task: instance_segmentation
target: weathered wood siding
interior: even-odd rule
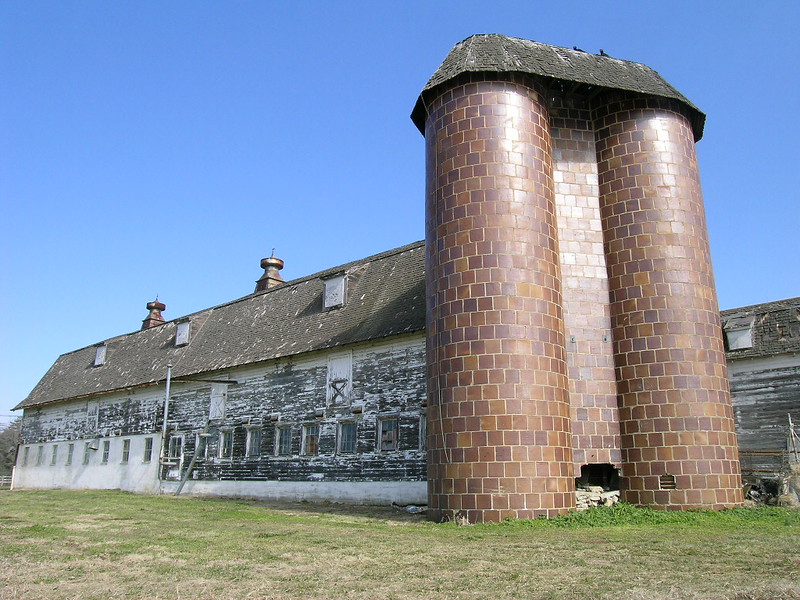
[[[173,481],[182,478],[196,450],[198,434],[207,433],[207,453],[196,462],[191,480],[285,481],[312,482],[425,481],[426,474],[424,441],[420,437],[425,397],[425,342],[421,335],[408,335],[332,351],[318,352],[241,368],[203,374],[195,379],[237,381],[227,387],[223,419],[209,421],[212,381],[173,381],[169,407],[167,445],[171,437],[183,437],[182,453],[162,466],[159,477]],[[157,436],[154,461],[158,461],[163,417],[164,384],[140,390],[99,396],[95,399],[54,404],[26,410],[23,420],[23,444],[38,452],[32,445],[51,444],[64,440],[112,439],[113,452],[126,436],[149,434]],[[347,396],[327,400],[329,358],[352,356],[352,366]],[[397,450],[379,449],[379,421],[386,418],[397,419],[399,433]],[[355,452],[340,452],[337,441],[341,422],[355,423],[357,432]],[[302,429],[306,424],[319,427],[318,453],[302,454]],[[290,454],[278,456],[276,437],[279,427],[291,428]],[[246,457],[248,429],[261,429],[260,448]],[[220,434],[223,430],[233,435],[232,456],[221,457]],[[71,465],[56,464],[51,469],[73,469],[80,459],[76,454]],[[29,459],[25,465],[18,464],[18,469],[39,468]]]
[[[731,391],[734,408],[743,471],[780,470],[782,456],[757,453],[751,455],[751,451],[784,451],[786,447],[789,414],[796,425],[800,424],[800,357],[783,356],[746,362],[731,365],[730,372]]]

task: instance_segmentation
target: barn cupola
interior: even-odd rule
[[[262,259],[260,264],[264,271],[263,275],[256,282],[255,292],[260,292],[274,287],[285,282],[279,272],[284,266],[284,261],[278,258],[274,257],[274,248],[271,257]]]
[[[149,315],[142,322],[141,330],[145,330],[164,324],[165,320],[161,313],[166,309],[166,305],[158,301],[158,297],[153,301],[147,303],[146,307],[149,311]]]

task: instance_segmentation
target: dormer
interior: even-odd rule
[[[191,321],[187,319],[182,321],[177,322],[176,327],[175,346],[177,347],[184,346],[188,344],[190,340],[190,333]]]
[[[102,366],[105,362],[106,359],[107,345],[103,343],[96,346],[96,351],[93,366],[97,367]]]
[[[752,315],[745,317],[735,317],[728,320],[725,325],[724,331],[727,350],[731,351],[736,350],[749,349],[753,347],[753,326],[755,319]]]
[[[323,279],[324,286],[323,299],[323,309],[328,310],[344,306],[346,301],[347,283],[347,278],[345,273],[338,273]]]

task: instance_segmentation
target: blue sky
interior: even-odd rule
[[[799,295],[800,224],[796,172],[800,163],[800,53],[796,39],[800,24],[799,2],[377,2],[137,2],[3,0],[0,4],[0,278],[0,415],[9,415],[60,354],[140,327],[146,303],[158,294],[170,319],[249,294],[261,272],[258,261],[272,251],[286,261],[285,278],[294,278],[424,238],[424,140],[408,118],[419,91],[455,43],[475,33],[498,33],[635,60],[652,66],[709,116],[698,148],[720,303],[723,309]]]

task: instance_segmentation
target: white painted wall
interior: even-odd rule
[[[328,501],[349,504],[387,504],[394,502],[401,504],[427,504],[427,485],[426,481],[404,482],[302,482],[280,481],[228,481],[188,480],[182,491],[183,495],[237,497],[296,502],[301,501]],[[164,481],[161,486],[161,492],[165,494],[174,494],[180,482]]]
[[[727,363],[729,376],[739,375],[750,372],[755,372],[796,367],[800,367],[800,353],[788,353],[784,354],[762,357],[738,359],[729,357]]]
[[[12,485],[14,489],[113,489],[141,493],[159,493],[158,469],[161,444],[161,434],[64,441],[49,443],[24,445],[20,447]],[[150,462],[144,462],[145,441],[148,437],[153,439],[153,451]],[[123,439],[130,439],[130,452],[127,464],[122,462]],[[88,464],[84,464],[84,448],[87,441],[98,448],[90,451]],[[102,462],[104,440],[109,442],[109,455],[107,464]],[[66,465],[69,444],[74,444],[72,464]],[[51,464],[53,445],[58,447],[56,465]],[[42,464],[37,464],[38,448],[42,447]],[[26,462],[25,447],[29,448]]]

